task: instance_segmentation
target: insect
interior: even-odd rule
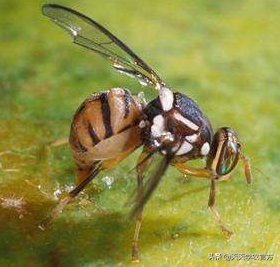
[[[152,69],[126,45],[114,35],[95,21],[76,11],[69,8],[54,4],[47,4],[42,7],[42,13],[70,34],[74,43],[90,50],[109,60],[114,68],[119,72],[136,79],[143,85],[154,87],[158,92],[158,96],[147,104],[131,94],[129,90],[121,88],[113,88],[105,92],[93,94],[83,102],[74,115],[71,126],[69,142],[75,163],[76,162],[78,186],[70,192],[68,196],[62,199],[49,219],[54,217],[62,211],[66,204],[74,198],[98,173],[113,167],[142,145],[143,151],[138,159],[136,167],[137,175],[137,193],[132,211],[136,218],[136,223],[132,249],[132,261],[139,261],[138,241],[142,218],[143,207],[156,188],[168,167],[172,165],[185,175],[208,179],[210,183],[210,192],[208,205],[220,227],[223,233],[229,238],[232,234],[223,224],[215,207],[215,185],[217,181],[227,180],[240,159],[244,164],[245,176],[248,183],[252,181],[249,161],[241,152],[241,146],[235,133],[230,127],[222,127],[214,134],[210,122],[193,100],[184,94],[174,91],[166,85],[156,72]],[[145,182],[143,181],[144,173],[149,167],[153,161],[153,157],[160,154],[161,158],[152,174]],[[196,168],[188,165],[188,161],[206,157],[206,166],[202,168]]]

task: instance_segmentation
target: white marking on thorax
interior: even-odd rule
[[[164,117],[162,115],[158,115],[153,118],[153,123],[159,127],[162,128],[164,128]]]
[[[176,155],[182,155],[187,153],[192,150],[193,146],[189,143],[186,141],[184,141],[179,149],[176,153]]]
[[[154,137],[158,137],[162,135],[164,131],[164,117],[161,115],[157,115],[157,116],[153,118],[153,125],[151,127],[151,132]]]
[[[198,134],[195,134],[191,135],[185,136],[185,138],[188,142],[193,143],[197,141],[199,135]]]
[[[141,120],[139,124],[140,129],[141,128],[144,128],[146,126],[146,122],[143,120]]]
[[[159,96],[162,107],[164,111],[168,111],[172,109],[173,107],[174,97],[173,93],[169,88],[165,87],[161,87],[160,89]]]
[[[208,154],[210,150],[210,146],[208,142],[205,142],[201,148],[201,154],[204,155],[204,156]]]
[[[174,118],[181,122],[190,128],[194,130],[198,130],[200,128],[197,125],[188,119],[182,116],[180,113],[176,112],[174,114]]]
[[[123,95],[125,92],[123,88],[115,87],[111,89],[111,91],[117,94]]]
[[[167,131],[169,132],[164,131],[162,135],[163,136],[165,141],[167,140],[171,142],[175,141],[174,140],[174,136],[171,132]]]

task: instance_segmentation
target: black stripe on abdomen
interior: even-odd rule
[[[129,114],[131,103],[131,96],[129,92],[125,89],[123,89],[124,93],[124,94],[123,98],[124,96],[125,111],[124,118],[127,118]]]
[[[111,114],[109,105],[108,100],[108,94],[106,93],[102,93],[100,96],[101,106],[102,116],[105,129],[105,138],[107,138],[113,135],[113,133],[111,123]]]
[[[77,140],[77,147],[80,152],[86,152],[89,150],[79,141],[81,140]]]
[[[100,140],[97,135],[95,131],[90,123],[88,123],[88,132],[91,138],[93,145],[96,145]]]

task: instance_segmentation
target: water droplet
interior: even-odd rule
[[[78,32],[74,29],[70,29],[70,30],[72,34],[72,35],[76,37],[78,34]]]
[[[147,104],[147,103],[144,92],[142,91],[138,93],[137,96],[137,97],[141,103]]]
[[[57,200],[61,194],[62,192],[60,188],[56,189],[53,193],[54,200],[55,198]]]
[[[74,185],[66,185],[65,187],[65,191],[69,192],[73,190],[75,187]]]
[[[114,62],[113,65],[113,67],[119,70],[121,69],[122,71],[124,68],[124,67],[118,63],[116,62]]]
[[[40,230],[45,231],[45,227],[40,224],[39,223],[38,227]]]
[[[138,78],[138,80],[140,84],[140,85],[145,86],[149,85],[148,84],[148,82],[142,78]]]
[[[114,177],[110,176],[106,176],[102,178],[102,182],[104,182],[106,186],[106,187],[110,189],[112,184],[113,184],[114,180]]]
[[[179,237],[179,234],[177,233],[173,233],[172,236],[173,239],[175,239]]]
[[[134,75],[130,73],[125,71],[126,70],[117,69],[118,72],[131,78],[135,78],[135,76]]]
[[[0,198],[2,207],[8,209],[22,209],[25,204],[26,204],[22,197],[18,197],[14,195],[10,197],[2,197]]]

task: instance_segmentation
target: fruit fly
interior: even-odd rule
[[[72,120],[69,141],[73,157],[77,167],[77,174],[78,186],[71,191],[67,197],[63,198],[47,221],[53,218],[62,211],[66,204],[85,188],[88,183],[102,171],[112,168],[138,148],[143,145],[143,151],[138,159],[136,166],[137,176],[137,191],[132,213],[136,218],[136,223],[132,249],[132,261],[139,261],[138,240],[142,219],[142,210],[147,201],[156,188],[168,167],[172,165],[185,175],[200,178],[207,178],[210,182],[210,192],[208,205],[224,234],[229,238],[232,234],[223,224],[215,207],[215,185],[217,181],[227,180],[239,160],[243,161],[247,182],[251,183],[251,174],[249,160],[241,152],[241,146],[235,133],[230,127],[221,127],[214,135],[211,124],[195,102],[183,93],[175,92],[168,86],[164,82],[155,71],[118,38],[101,25],[92,19],[70,8],[54,4],[47,4],[42,7],[42,13],[70,34],[74,43],[88,49],[110,61],[114,69],[121,73],[138,80],[142,85],[154,87],[158,91],[158,96],[147,104],[123,88],[113,88],[107,91],[93,94],[85,100],[77,110]],[[145,182],[143,180],[144,172],[149,168],[154,156],[160,154],[161,158],[155,170]],[[196,168],[188,165],[189,160],[206,158],[206,166],[202,168]]]

